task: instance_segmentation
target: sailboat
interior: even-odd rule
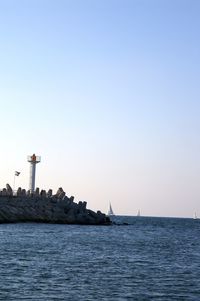
[[[114,213],[110,202],[109,207],[108,214],[106,215],[110,216],[114,215]]]
[[[141,215],[140,210],[138,210],[137,215],[139,218]]]
[[[194,219],[198,219],[196,212],[195,211],[193,218]]]

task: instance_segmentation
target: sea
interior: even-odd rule
[[[126,300],[143,301],[150,300],[173,301],[200,301],[200,220],[180,218],[137,217],[115,216],[113,220],[117,224],[110,226],[91,226],[31,223],[0,224],[0,300],[43,300],[65,300],[80,301],[109,300],[118,301]]]

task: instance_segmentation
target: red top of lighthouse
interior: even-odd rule
[[[40,156],[36,156],[35,153],[31,156],[28,156],[27,161],[33,163],[39,163],[41,161],[41,157]]]

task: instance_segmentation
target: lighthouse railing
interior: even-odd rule
[[[33,161],[32,156],[27,156],[27,161],[29,162],[36,162],[36,163],[41,161],[41,156],[36,156],[34,161]]]

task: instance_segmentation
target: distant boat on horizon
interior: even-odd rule
[[[140,209],[139,209],[137,213],[137,217],[140,217],[141,216]]]
[[[195,211],[193,218],[194,219],[198,219],[197,214]]]
[[[109,205],[108,214],[106,215],[111,216],[115,215],[112,208],[111,203],[109,203]]]

